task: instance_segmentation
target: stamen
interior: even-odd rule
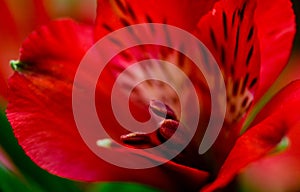
[[[96,145],[97,143],[97,146],[105,148],[111,148],[113,141],[111,139],[105,138],[107,139],[101,139],[97,140]]]
[[[149,106],[152,111],[157,115],[164,118],[169,119],[177,120],[177,118],[174,111],[167,105],[162,102],[158,100],[151,100]]]
[[[164,121],[158,131],[158,133],[159,133],[162,138],[163,136],[164,141],[168,140],[176,131],[179,125],[179,122],[177,121],[172,120],[168,119]]]
[[[164,142],[168,140],[177,130],[180,124],[177,120],[176,116],[174,112],[169,106],[158,100],[151,100],[149,106],[150,110],[152,110],[154,114],[158,115],[159,117],[163,117],[164,119],[162,123],[159,128],[155,131],[150,133],[140,132],[135,132],[127,134],[120,136],[120,140],[125,144],[131,147],[136,148],[150,148],[159,145]],[[178,138],[180,139],[176,139],[176,144],[177,144],[177,140],[180,141],[184,138]],[[179,142],[178,144],[180,144],[183,142]]]
[[[168,140],[172,137],[172,143],[174,146],[172,147],[177,147],[181,145],[184,145],[186,142],[188,131],[181,123],[175,120],[167,119],[161,124],[161,125],[157,133],[158,138],[162,143],[167,141]],[[175,134],[175,131],[177,135],[173,135]]]
[[[135,133],[131,133],[124,135],[123,135],[120,137],[121,141],[125,143],[125,144],[132,145],[143,145],[148,144],[150,143],[150,139],[149,135],[145,134],[147,133],[139,132],[133,132]]]

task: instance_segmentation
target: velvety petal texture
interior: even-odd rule
[[[90,27],[77,24],[69,20],[52,22],[49,27],[44,26],[31,34],[24,43],[21,50],[20,63],[14,67],[18,70],[9,81],[10,94],[9,105],[7,109],[8,118],[21,145],[29,156],[42,167],[48,169],[49,171],[58,173],[64,167],[59,165],[54,160],[49,157],[54,156],[58,159],[64,159],[64,148],[72,143],[74,134],[78,140],[80,138],[75,129],[72,129],[72,117],[70,112],[71,102],[66,99],[71,97],[71,92],[64,90],[71,90],[72,84],[72,80],[75,70],[72,66],[76,66],[87,49],[91,46],[92,42],[88,37],[92,36],[92,31]],[[59,141],[67,141],[62,148],[61,143],[56,142],[55,137]],[[71,168],[65,174],[72,175]],[[73,173],[75,177],[81,175],[79,173]],[[53,144],[48,142],[53,140]],[[73,150],[79,150],[74,147]]]
[[[255,24],[254,16],[257,6],[256,1],[238,0],[240,1],[225,0],[216,3],[212,10],[202,18],[198,24],[197,29],[196,36],[204,43],[214,56],[222,72],[226,86],[227,96],[227,101],[225,122],[216,142],[209,152],[208,156],[212,156],[215,160],[214,170],[217,172],[220,167],[233,146],[235,141],[239,135],[240,129],[247,113],[252,105],[259,75],[260,63],[260,54],[259,39],[257,33],[257,28]]]
[[[133,0],[125,1],[121,0],[111,1],[105,1],[99,0],[98,4],[95,34],[96,40],[111,32],[121,28],[140,23],[161,23],[176,26],[191,32],[195,30],[198,20],[211,9],[213,5],[216,1],[188,1],[182,2],[166,1],[158,2],[153,0],[143,1],[144,2]],[[203,81],[203,76],[201,73],[187,57],[172,49],[160,46],[146,45],[131,48],[124,51],[114,58],[111,62],[111,71],[107,72],[108,75],[104,75],[103,79],[110,79],[109,83],[101,85],[102,89],[111,90],[113,79],[131,65],[142,60],[153,59],[167,61],[179,67],[193,82],[202,100],[204,93],[207,89],[207,85]],[[142,103],[145,110],[142,112],[136,110],[132,110],[135,116],[142,115],[147,117],[148,111],[147,107],[151,98],[155,98],[162,101],[168,105],[178,114],[180,108],[176,93],[172,89],[168,88],[161,83],[153,83],[149,82],[140,85],[133,93],[133,102],[138,103]],[[142,76],[146,76],[150,74],[167,77],[171,81],[175,83],[177,87],[182,87],[183,82],[179,75],[172,71],[168,71],[163,67],[159,66],[157,67],[142,67],[134,74],[128,75],[128,82],[132,82]],[[167,29],[163,33],[151,30],[144,31],[158,38],[163,38],[168,39],[171,45],[179,49],[183,49],[188,45],[177,44],[176,39],[171,39]],[[111,41],[116,44],[126,44],[127,37],[136,41],[135,30],[129,30],[129,35],[125,37],[115,38]],[[105,106],[106,101],[101,101],[100,106]],[[111,110],[105,108],[105,114],[110,113]],[[211,81],[218,81],[212,74]],[[207,105],[206,99],[201,106]],[[128,83],[124,82],[125,86],[129,87]],[[204,111],[203,114],[207,112],[208,106]],[[181,92],[187,92],[190,90],[185,90]],[[193,49],[200,49],[198,46]],[[192,116],[192,112],[188,115]],[[199,52],[199,58],[201,53]],[[192,120],[194,117],[190,117]]]
[[[259,0],[249,1],[241,0],[237,1],[225,0],[216,3],[210,12],[200,19],[197,29],[196,35],[209,49],[215,57],[223,73],[227,91],[227,109],[224,126],[214,146],[210,151],[217,161],[222,164],[224,159],[227,155],[239,135],[242,124],[250,110],[275,79],[286,64],[291,51],[291,47],[295,31],[295,24],[293,11],[290,2],[286,1],[282,1],[268,4],[272,4],[271,9],[267,8],[267,3]],[[279,22],[276,22],[277,15]],[[268,46],[274,43],[277,45]],[[280,17],[281,13],[285,16]],[[272,22],[272,26],[268,25]]]
[[[258,160],[267,155],[286,137],[291,137],[290,133],[294,132],[293,129],[299,128],[300,120],[298,109],[300,105],[300,81],[295,81],[285,88],[275,96],[258,116],[261,121],[254,126],[238,139],[234,147],[222,167],[216,180],[202,191],[208,192],[225,186],[245,167],[251,163]],[[296,142],[293,135],[291,142]]]
[[[300,176],[300,151],[299,153],[300,142],[299,138],[300,134],[300,124],[298,123],[289,129],[291,130],[288,131],[277,148],[271,152],[271,154],[266,157],[252,163],[244,169],[243,169],[240,177],[238,178],[241,180],[254,191],[260,192],[269,191],[279,192],[282,191],[297,191],[300,186],[299,182]]]
[[[244,135],[239,136],[240,129],[250,109],[272,83],[287,62],[295,30],[294,15],[289,1],[285,0],[266,1],[260,0],[214,0],[210,1],[198,0],[183,1],[171,0],[158,1],[152,0],[98,0],[96,25],[84,25],[69,19],[57,20],[34,31],[22,44],[19,61],[13,62],[12,66],[15,72],[9,81],[9,104],[7,110],[7,115],[19,143],[30,158],[41,167],[53,174],[71,179],[85,181],[122,181],[139,182],[155,186],[166,191],[198,191],[209,181],[212,182],[201,190],[207,192],[224,188],[248,165],[271,154],[278,144],[286,137],[295,145],[297,139],[300,117],[297,110],[300,106],[300,80],[292,83],[273,98],[256,117],[249,129]],[[224,125],[217,141],[207,154],[200,156],[197,151],[209,119],[210,111],[210,96],[203,74],[193,66],[193,62],[182,54],[167,47],[152,45],[137,46],[122,51],[111,60],[99,76],[96,92],[95,102],[99,119],[109,130],[112,138],[121,144],[123,134],[127,134],[115,119],[111,105],[111,90],[118,75],[131,65],[141,60],[158,59],[173,63],[190,78],[195,87],[201,107],[201,118],[190,111],[185,120],[201,119],[197,132],[189,146],[179,155],[172,160],[162,165],[144,170],[120,168],[109,163],[100,158],[89,149],[77,130],[72,107],[72,89],[81,89],[80,85],[73,85],[76,72],[82,59],[95,42],[109,33],[121,28],[140,23],[159,23],[172,25],[186,30],[200,39],[214,56],[223,74],[227,93],[227,109]],[[150,100],[154,98],[162,101],[174,115],[169,121],[178,123],[175,117],[181,111],[177,96],[173,89],[161,83],[148,81],[140,83],[132,92],[129,103],[133,116],[140,120],[148,120]],[[127,89],[136,78],[153,73],[167,77],[180,87],[185,87],[184,82],[176,72],[167,70],[160,65],[142,66],[132,73],[128,73],[122,88]],[[130,154],[150,162],[160,162],[165,159],[147,153],[134,151]],[[211,78],[206,80],[215,83],[214,89],[219,88],[219,79],[210,74]],[[110,152],[120,152],[118,145],[105,146]],[[165,129],[163,133],[154,135],[157,140],[172,132]],[[111,39],[111,42],[117,44],[127,40],[123,36],[118,39]],[[187,103],[191,104],[189,100],[189,90],[182,88]],[[169,38],[167,30],[157,38]],[[289,154],[299,157],[294,148]],[[130,30],[128,38],[136,38]],[[183,49],[180,44],[175,46]],[[209,60],[206,66],[209,70]],[[38,7],[43,5],[36,2]]]
[[[106,162],[99,158],[87,147],[77,131],[72,111],[72,85],[76,69],[81,59],[87,50],[92,44],[92,32],[91,27],[78,24],[70,20],[53,21],[49,26],[44,26],[32,33],[24,43],[21,50],[20,62],[14,65],[17,71],[9,81],[10,93],[9,105],[7,109],[8,118],[21,145],[29,157],[40,166],[45,169],[54,174],[72,179],[87,181],[135,181],[153,185],[166,190],[179,191],[186,187],[185,184],[189,183],[190,190],[194,190],[200,187],[207,177],[207,173],[191,168],[170,162],[160,167],[144,170],[130,170],[117,167]]]
[[[141,23],[163,23],[173,25],[191,31],[196,27],[196,24],[200,18],[202,16],[208,12],[218,0],[205,1],[203,0],[196,1],[196,0],[187,1],[169,0],[160,1],[152,0],[141,1],[137,0],[98,0],[97,16],[96,23],[96,30],[95,35],[96,39],[100,38],[104,35],[110,32],[120,28],[125,27],[129,25]]]
[[[277,0],[273,1],[265,0],[257,0],[257,9],[254,15],[260,41],[261,59],[260,80],[258,89],[255,95],[255,99],[256,101],[263,95],[276,79],[280,73],[287,64],[290,56],[294,38],[296,32],[296,28],[295,15],[293,10],[291,1],[283,0]]]

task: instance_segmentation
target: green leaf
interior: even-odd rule
[[[22,180],[12,172],[4,167],[0,165],[0,191],[3,192],[20,192],[18,191],[27,192],[43,192],[37,185],[31,182],[30,183],[24,180]]]
[[[117,182],[107,182],[103,183],[99,183],[92,186],[86,191],[89,192],[109,192],[113,191],[132,192],[141,192],[139,191],[148,192],[161,192],[160,190],[152,188],[152,187],[140,184],[135,183]]]

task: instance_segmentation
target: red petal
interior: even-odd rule
[[[2,0],[0,0],[0,17],[6,19],[1,19],[0,22],[0,37],[1,35],[0,50],[1,53],[0,58],[0,96],[2,96],[6,97],[7,93],[7,88],[6,79],[8,76],[10,72],[9,67],[9,59],[16,55],[12,54],[11,48],[17,50],[17,46],[14,46],[18,40],[19,39],[17,27],[16,23],[7,5],[6,1]]]
[[[10,91],[9,100],[9,105],[7,109],[7,115],[9,119],[20,144],[26,152],[36,163],[52,172],[57,173],[60,169],[64,170],[63,166],[60,168],[56,161],[63,159],[64,152],[63,150],[65,146],[59,149],[60,145],[56,144],[55,138],[59,141],[63,138],[68,146],[73,134],[78,137],[75,129],[73,131],[67,121],[68,118],[72,119],[69,113],[65,113],[69,103],[63,101],[69,93],[63,90],[70,89],[76,66],[87,49],[92,43],[91,37],[92,35],[90,27],[82,26],[68,20],[52,22],[48,27],[44,26],[30,35],[26,41],[22,45],[20,60],[22,62],[17,70],[22,70],[22,73],[16,72],[9,81],[9,87]],[[75,176],[79,174],[71,170],[68,171],[70,175],[74,174]]]
[[[64,20],[53,22],[48,26],[44,26],[30,35],[23,45],[21,51],[21,62],[16,70],[18,70],[9,81],[10,90],[9,105],[7,111],[7,116],[14,130],[16,137],[28,156],[41,167],[54,174],[72,179],[87,181],[135,181],[153,185],[167,190],[178,191],[185,189],[189,189],[194,190],[200,187],[207,177],[207,173],[191,168],[183,166],[170,162],[159,167],[143,170],[130,170],[117,167],[106,162],[95,155],[86,145],[82,139],[76,127],[73,115],[72,106],[72,84],[76,69],[81,59],[87,50],[92,44],[92,36],[91,27],[81,25],[69,20]],[[159,159],[149,159],[149,161],[156,161]]]
[[[50,17],[47,12],[44,1],[38,0],[32,0],[33,5],[35,6],[33,6],[34,10],[33,8],[34,14],[34,19],[35,19],[33,23],[34,28],[36,26],[37,26],[41,25],[49,21],[50,19]]]
[[[194,30],[199,19],[211,9],[216,0],[208,1],[180,1],[166,0],[159,2],[152,0],[143,1],[133,0],[114,0],[110,1],[98,0],[98,6],[96,24],[96,30],[95,35],[97,40],[108,33],[120,28],[139,23],[164,23],[177,26],[186,30],[190,31]],[[168,49],[157,46],[158,48],[148,46],[144,46],[142,50],[140,47],[131,49],[120,57],[117,57],[113,67],[115,67],[114,72],[116,68],[121,71],[135,61],[139,61],[143,59],[148,59],[147,55],[150,55],[149,59],[159,59],[166,60],[167,56],[170,56],[168,60],[180,58],[174,62],[192,79],[198,84],[203,83],[203,79],[201,74],[198,69],[196,75],[194,68],[189,65],[182,66],[186,59],[184,56],[175,53]],[[170,89],[165,90],[162,94],[162,88],[157,86],[153,86],[149,88],[145,86],[140,86],[145,90],[143,94],[149,96],[146,97],[139,95],[138,98],[143,101],[148,99],[148,97],[159,96],[153,98],[157,99],[163,97],[169,101],[171,100],[176,101],[171,93],[169,95]],[[170,37],[167,29],[164,34],[160,36],[155,34],[158,38]],[[171,108],[178,112],[178,107],[172,102]],[[126,42],[126,38],[119,38],[117,43],[123,43],[122,40]],[[164,70],[164,74],[173,74]],[[132,37],[133,39],[135,37],[134,32],[132,32]],[[143,71],[136,74],[140,75]],[[175,79],[177,78],[175,73],[174,75]],[[155,71],[155,69],[151,69],[151,71]],[[168,38],[173,43],[172,39]],[[127,56],[124,60],[124,55]],[[128,62],[128,55],[129,55],[129,61]]]
[[[71,93],[71,88],[64,82],[53,78],[47,79],[43,78],[25,77],[16,73],[10,80],[10,85],[11,93],[9,105],[7,110],[8,116],[20,145],[21,145],[28,156],[37,164],[51,173],[59,176],[82,181],[135,181],[153,185],[164,189],[173,190],[179,190],[184,188],[196,190],[207,177],[206,173],[195,169],[183,166],[170,162],[163,166],[152,169],[142,170],[130,170],[117,167],[107,163],[95,155],[87,147],[81,138],[77,130],[75,123],[73,119],[71,106],[67,106],[71,100],[70,95],[66,98],[66,92]]]
[[[260,40],[261,58],[261,67],[259,87],[257,92],[255,96],[257,101],[261,97],[272,84],[278,76],[284,67],[288,62],[291,51],[293,41],[296,30],[295,16],[292,7],[291,1],[287,0],[277,0],[273,1],[269,0],[259,0],[258,3],[257,10],[255,14],[255,19],[258,31],[258,35]]]
[[[196,1],[195,0],[189,1],[181,1],[167,0],[161,1],[149,0],[145,1],[133,0],[114,0],[110,1],[104,0],[98,0],[98,4],[96,24],[96,39],[100,38],[105,34],[112,31],[128,25],[140,23],[166,23],[180,27],[187,30],[191,30],[195,28],[196,24],[201,16],[202,16],[209,11],[217,0],[203,1],[204,0]]]
[[[298,108],[300,105],[300,81],[296,81],[281,91],[264,109],[265,113],[261,113],[263,121],[254,126],[238,139],[235,145],[221,169],[216,180],[202,191],[208,192],[223,187],[229,183],[234,177],[237,174],[245,167],[249,164],[260,159],[269,153],[282,139],[296,125],[300,123]]]
[[[256,83],[258,80],[260,64],[260,57],[259,44],[257,34],[257,29],[253,17],[256,7],[256,1],[239,0],[237,1],[229,0],[224,0],[215,4],[213,10],[203,17],[198,24],[196,35],[208,48],[214,56],[223,74],[226,86],[227,96],[227,108],[224,125],[216,141],[213,146],[205,156],[212,157],[216,160],[213,166],[215,171],[217,172],[225,160],[239,135],[240,129],[247,113],[252,104],[253,97],[256,87]]]
[[[209,49],[213,54],[217,61],[223,73],[227,89],[227,95],[228,99],[227,106],[226,123],[235,123],[243,117],[251,105],[259,74],[260,60],[259,44],[257,34],[258,27],[255,24],[253,17],[256,7],[255,1],[250,1],[242,0],[236,1],[227,0],[216,3],[214,9],[201,19],[198,25],[198,30],[197,35]]]
[[[7,4],[5,0],[0,0],[0,10],[1,10],[0,14],[1,18],[6,18],[0,20],[1,31],[1,36],[4,40],[4,36],[5,38],[8,36],[17,36],[18,33],[16,24],[12,14],[11,13]]]
[[[0,17],[5,19],[0,20],[0,37],[1,35],[0,50],[1,54],[0,59],[1,64],[0,67],[0,71],[1,75],[0,79],[0,95],[7,95],[7,79],[13,72],[9,66],[9,61],[18,57],[19,47],[22,40],[31,30],[37,26],[49,21],[49,16],[48,16],[44,6],[44,2],[40,0],[33,0],[21,2],[20,1],[10,2],[8,7],[7,1],[1,0],[0,3]],[[14,13],[11,12],[14,11]]]
[[[288,140],[288,145],[286,150],[271,155],[258,161],[253,163],[246,168],[242,173],[242,177],[245,181],[253,186],[255,191],[298,191],[300,186],[299,187],[300,173],[300,150],[299,152],[300,144],[300,138],[299,140],[300,132],[300,124],[298,124],[291,128],[291,129],[286,136]]]
[[[73,80],[74,75],[80,60],[88,49],[92,45],[93,41],[91,37],[93,35],[91,27],[80,25],[70,20],[53,21],[49,26],[43,26],[29,36],[24,42],[20,51],[20,60],[24,65],[19,66],[21,70],[24,71],[36,72],[42,75],[53,76],[57,78],[64,79],[69,81]]]

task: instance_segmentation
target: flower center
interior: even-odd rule
[[[153,132],[151,133],[138,132],[134,132],[124,135],[120,136],[121,141],[127,146],[135,148],[147,148],[154,147],[163,143],[173,136],[172,135],[176,132],[179,127],[179,121],[178,121],[175,113],[169,106],[158,100],[151,100],[149,104],[149,108],[153,114],[162,119],[160,123],[159,124],[159,128]],[[180,142],[180,140],[177,141]]]
[[[181,147],[186,144],[188,137],[189,129],[182,124],[178,119],[171,107],[158,100],[151,100],[149,106],[150,111],[158,117],[162,119],[159,124],[159,128],[154,131],[150,133],[138,132],[134,132],[120,136],[121,142],[126,146],[132,148],[141,149],[152,148],[170,141],[172,144],[165,145],[159,153],[162,158],[166,157],[173,152],[177,152],[178,147]],[[204,163],[206,163],[203,158],[203,157],[198,154],[198,144],[192,141],[171,161],[187,166],[196,168],[201,169],[205,168]]]

